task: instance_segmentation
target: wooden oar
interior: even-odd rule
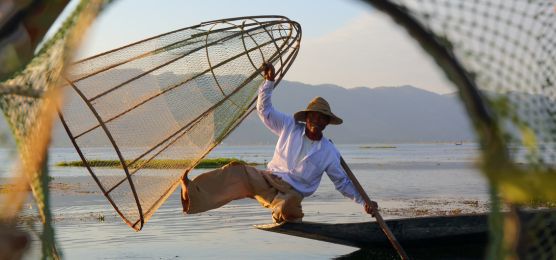
[[[380,227],[386,236],[401,258],[405,260],[409,258],[404,250],[397,240],[392,232],[386,224],[383,219],[379,213],[378,208],[372,207],[373,215],[376,219]],[[372,205],[371,200],[347,164],[341,156],[340,158],[341,164],[345,171],[348,176],[364,200],[368,205]]]

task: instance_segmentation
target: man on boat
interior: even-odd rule
[[[271,102],[271,95],[274,87],[275,69],[271,64],[264,64],[264,76],[266,80],[259,90],[257,105],[257,113],[266,127],[279,137],[272,160],[268,164],[268,170],[260,170],[250,166],[236,163],[232,163],[213,171],[202,174],[191,181],[186,176],[182,181],[182,204],[184,212],[190,214],[199,213],[223,206],[233,200],[249,197],[255,199],[263,206],[272,210],[272,216],[275,223],[280,223],[286,221],[299,223],[304,215],[301,206],[302,198],[309,196],[315,192],[325,171],[334,184],[336,189],[345,196],[360,204],[364,204],[365,211],[371,215],[377,204],[373,201],[371,205],[365,203],[344,171],[340,163],[340,154],[332,142],[323,136],[322,132],[328,124],[338,125],[342,123],[342,119],[333,114],[327,101],[320,97],[313,99],[305,110],[297,112],[292,116],[284,114],[274,109]]]

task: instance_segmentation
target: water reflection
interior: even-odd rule
[[[484,259],[486,247],[486,243],[474,244],[472,240],[469,244],[462,244],[440,247],[433,247],[434,245],[430,247],[405,247],[406,252],[411,259],[417,260],[421,259],[425,260],[442,259],[454,259],[465,260]],[[397,252],[392,248],[377,248],[373,249],[361,249],[348,254],[336,257],[335,259],[347,260],[350,259],[399,259]]]

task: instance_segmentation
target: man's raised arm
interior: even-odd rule
[[[274,88],[275,72],[274,66],[269,63],[267,64],[263,64],[264,68],[264,73],[265,83],[259,88],[257,104],[256,105],[258,114],[265,126],[271,130],[274,134],[279,135],[282,129],[288,125],[294,123],[293,117],[287,115],[276,110],[272,105],[271,98],[272,92]]]

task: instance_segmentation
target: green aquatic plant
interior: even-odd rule
[[[187,167],[195,162],[191,160],[169,159],[155,159],[150,161],[144,160],[139,160],[130,164],[133,161],[126,160],[126,164],[128,164],[128,168],[136,168],[138,167],[152,169],[171,169]],[[250,165],[260,165],[252,162],[247,162],[234,158],[210,158],[201,160],[194,168],[216,168],[221,167],[233,162]],[[118,160],[93,160],[88,161],[89,167],[99,167],[122,168],[121,162]],[[55,166],[62,167],[85,167],[84,161],[69,161],[67,162],[60,162],[55,164]]]

